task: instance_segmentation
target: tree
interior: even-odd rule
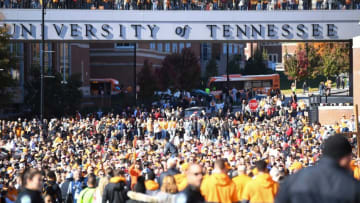
[[[55,73],[54,77],[48,78],[44,78],[44,109],[45,117],[54,116],[60,116],[69,114],[71,115],[75,113],[80,107],[82,97],[82,93],[80,89],[82,83],[80,79],[80,75],[73,75],[68,79],[66,84],[62,84],[62,77],[60,73]],[[37,115],[40,111],[40,79],[40,67],[35,65],[32,69],[30,75],[30,79],[25,84],[26,95],[25,96],[25,104],[29,106],[33,114]]]
[[[229,74],[240,74],[241,72],[240,66],[241,56],[239,55],[234,55],[230,61],[229,62]]]
[[[338,63],[337,61],[338,59],[336,55],[336,51],[332,50],[329,46],[327,46],[324,51],[324,54],[322,58],[322,67],[321,72],[326,78],[339,74],[340,68],[339,66],[338,68]]]
[[[321,56],[318,52],[318,48],[317,48],[312,44],[306,44],[305,48],[307,55],[308,62],[308,66],[307,77],[311,79],[313,79],[317,77],[320,73],[321,61]]]
[[[152,66],[152,62],[151,64],[148,60],[144,60],[144,65],[140,72],[138,74],[138,81],[140,88],[139,97],[142,101],[146,102],[147,101],[151,101],[152,96],[154,95],[154,91],[157,89],[157,85],[155,81],[156,81]]]
[[[256,49],[254,53],[254,56],[250,57],[246,62],[246,64],[243,73],[245,75],[251,75],[266,74],[273,73],[273,71],[267,68],[267,67],[264,57],[263,59],[263,54],[260,49]]]
[[[327,77],[329,77],[337,75],[341,73],[348,72],[350,67],[350,60],[349,56],[350,50],[350,45],[349,43],[341,42],[331,43],[325,42],[327,43],[314,43],[314,48],[315,46],[316,51],[319,55],[320,60],[318,59],[313,60],[319,61],[319,63],[318,68],[313,71],[316,73],[320,73]]]
[[[288,77],[289,80],[294,80],[296,86],[296,82],[300,80],[304,80],[313,79],[317,77],[318,75],[322,73],[322,57],[319,52],[319,48],[317,48],[311,44],[305,44],[305,46],[299,45],[293,56],[289,55],[286,50],[286,57],[284,63],[285,73]]]
[[[216,60],[217,59],[211,58],[213,59],[209,60],[208,64],[206,66],[205,73],[205,77],[208,79],[210,77],[219,75],[218,74],[218,66]]]
[[[294,80],[296,85],[297,76],[298,72],[297,61],[296,55],[289,55],[286,49],[285,54],[284,69],[285,71],[283,72],[287,75],[289,80]]]
[[[198,60],[192,50],[188,48],[184,48],[180,54],[172,54],[165,57],[162,64],[162,68],[158,71],[159,79],[159,85],[161,89],[165,89],[171,87],[177,89],[186,90],[190,90],[199,86],[201,73],[200,70],[200,65]]]
[[[11,102],[12,95],[11,92],[10,88],[14,86],[16,82],[12,79],[10,71],[11,71],[11,68],[15,68],[16,64],[16,60],[15,58],[10,51],[9,46],[10,40],[10,36],[7,32],[7,30],[4,25],[3,27],[0,27],[0,103],[4,104],[7,103]]]

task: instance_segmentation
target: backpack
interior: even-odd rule
[[[56,186],[58,185],[54,184],[46,184],[43,190],[43,193],[48,194],[51,196],[52,200],[56,203],[61,203],[61,197],[59,197],[59,194]]]
[[[74,202],[71,188],[72,188],[72,181],[71,181],[68,186],[68,188],[65,201],[63,202],[66,203],[72,203]]]

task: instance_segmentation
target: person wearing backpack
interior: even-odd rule
[[[56,176],[54,172],[55,171],[47,171],[46,176],[46,182],[44,183],[43,192],[43,193],[47,194],[51,196],[52,202],[57,203],[62,203],[62,195],[61,190],[59,186],[56,182]]]
[[[70,172],[69,171],[66,177],[65,182],[61,184],[61,188],[62,198],[63,199],[65,203],[73,203],[73,200],[71,192],[72,185],[73,179],[73,174]]]
[[[127,195],[128,190],[126,184],[126,180],[124,176],[124,171],[120,169],[117,169],[115,173],[115,177],[111,178],[109,183],[106,185],[103,193],[102,202],[104,203],[111,202],[124,203],[129,199]]]
[[[96,186],[96,176],[94,174],[90,174],[88,177],[87,182],[88,187],[87,187],[80,192],[79,197],[77,200],[77,203],[91,203],[93,202]]]

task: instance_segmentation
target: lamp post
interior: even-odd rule
[[[133,46],[133,53],[134,51],[133,55],[134,53],[133,60],[133,72],[134,88],[134,105],[136,105],[137,101],[137,82],[136,73],[137,75],[136,67],[137,63],[136,65],[136,43],[134,43]]]
[[[41,48],[42,64],[40,68],[40,117],[41,121],[43,120],[44,112],[43,108],[44,104],[44,74],[45,56],[45,49],[44,51],[45,44],[44,46],[45,40],[45,35],[44,31],[45,27],[44,23],[45,21],[45,12],[46,0],[43,0],[42,5],[42,16],[41,35],[42,36],[41,43]]]
[[[229,85],[229,43],[226,43],[226,69],[227,81],[226,86],[227,90],[226,94],[227,96],[230,88]]]

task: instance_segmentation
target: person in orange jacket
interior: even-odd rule
[[[360,181],[360,159],[356,159],[351,165],[353,166],[351,167],[354,175],[354,178]]]
[[[267,164],[264,160],[260,160],[255,163],[258,173],[245,187],[242,195],[242,199],[243,201],[247,201],[251,203],[254,202],[271,203],[275,201],[275,197],[279,189],[279,184],[274,181],[268,172],[267,168]]]
[[[155,195],[159,190],[159,185],[155,180],[155,175],[153,171],[151,170],[149,170],[146,174],[146,179],[145,183],[146,193],[150,195]]]
[[[231,180],[227,174],[226,162],[222,159],[217,159],[215,163],[214,169],[212,175],[211,175],[202,182],[200,190],[201,190],[201,193],[207,202],[219,202],[224,203],[239,202],[239,200],[237,196],[237,192],[235,183]]]
[[[246,173],[246,166],[244,165],[240,165],[237,170],[238,174],[237,176],[233,178],[233,181],[236,185],[238,199],[241,200],[242,198],[242,194],[244,189],[248,182],[250,182],[252,180]]]
[[[129,169],[129,173],[131,177],[131,188],[132,190],[137,182],[137,178],[141,175],[140,164],[137,159],[137,162],[136,160],[135,164],[131,165]]]

